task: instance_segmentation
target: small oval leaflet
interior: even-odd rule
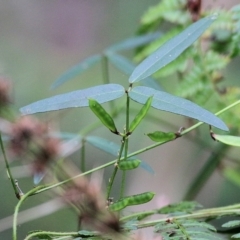
[[[124,170],[131,170],[136,168],[140,165],[141,161],[142,160],[134,159],[132,160],[124,160],[120,161],[118,165],[119,169]]]
[[[147,136],[152,140],[156,142],[164,142],[162,143],[166,142],[176,139],[176,134],[172,132],[166,132],[156,131],[152,133],[148,133]]]
[[[223,135],[213,134],[213,136],[216,140],[225,144],[233,146],[240,147],[240,137],[236,136],[227,135]]]
[[[136,205],[137,205],[141,204],[146,203],[152,200],[155,194],[156,193],[150,192],[145,192],[143,193],[134,195],[125,197],[122,199],[127,199],[128,201],[128,202],[127,206]]]
[[[111,211],[119,211],[127,207],[128,203],[128,200],[126,199],[122,199],[110,205],[109,208]]]
[[[117,130],[114,122],[112,118],[107,112],[97,101],[93,99],[89,99],[89,106],[90,108],[93,112],[106,127],[111,131],[115,133],[117,133]]]

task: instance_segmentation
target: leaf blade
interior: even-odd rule
[[[72,67],[63,73],[51,86],[51,90],[55,89],[63,84],[68,81],[77,76],[81,74],[85,71],[87,70],[101,60],[101,55],[97,54],[99,55],[94,55],[89,57],[81,62]]]
[[[148,97],[153,96],[152,107],[161,110],[181,115],[189,117],[200,121],[216,127],[225,131],[228,131],[228,128],[222,120],[217,117],[213,114],[194,103],[190,101],[170,94],[162,91],[158,91],[154,89],[142,86],[138,86],[133,88],[129,95],[131,99],[144,105]]]
[[[68,108],[79,107],[84,107],[88,106],[88,98],[92,98],[96,100],[100,103],[107,102],[119,98],[125,94],[125,90],[124,87],[118,84],[104,84],[106,85],[101,85],[81,90],[79,90],[68,93],[58,95],[38,101],[21,108],[20,111],[23,115],[30,114],[59,110]]]
[[[228,135],[223,135],[213,134],[213,136],[216,140],[225,144],[233,146],[240,147],[240,137]]]
[[[166,132],[156,131],[152,133],[148,133],[147,135],[152,141],[159,142],[164,142],[162,143],[166,142],[171,141],[175,139],[176,139],[176,134],[172,132]]]
[[[187,48],[200,37],[200,36],[212,23],[217,17],[213,15],[214,16],[209,16],[199,20],[191,25],[181,33],[170,40],[163,45],[152,54],[148,57],[136,67],[129,79],[129,82],[132,83],[139,81],[149,76],[166,65],[171,62],[175,59]]]
[[[135,66],[131,61],[121,55],[111,52],[107,52],[106,55],[111,63],[118,69],[124,73],[129,76],[133,71],[135,67]],[[154,79],[150,77],[147,78],[142,80],[141,83],[143,85],[154,88],[155,89],[163,91],[163,89],[158,82]]]
[[[159,37],[162,33],[160,32],[156,32],[154,33],[147,34],[145,35],[141,35],[126,39],[107,48],[106,51],[119,51],[133,49],[140,46],[148,43],[154,40]]]

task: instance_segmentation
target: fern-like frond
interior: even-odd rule
[[[166,20],[172,23],[183,24],[185,24],[191,20],[191,18],[190,14],[186,11],[185,11],[187,3],[187,0],[164,0],[155,6],[151,7],[150,7],[148,11],[146,12],[142,18],[141,23],[144,24],[150,24],[156,21]]]
[[[213,72],[214,71],[224,69],[227,65],[229,63],[230,59],[228,56],[225,56],[211,50],[209,50],[204,56],[204,60],[203,58],[205,68],[204,70],[209,74]]]
[[[179,203],[173,204],[171,204],[162,208],[157,211],[158,214],[167,214],[178,213],[176,214],[183,213],[190,213],[194,210],[202,207],[199,203],[192,201],[184,201]]]
[[[206,81],[202,81],[205,76],[205,74],[202,69],[199,65],[194,65],[191,70],[186,74],[178,85],[175,94],[176,92],[176,95],[189,98],[195,96],[198,91],[204,91],[202,90],[206,87],[205,84]]]
[[[231,32],[235,29],[235,24],[232,17],[232,13],[229,11],[222,9],[221,10],[217,10],[218,16],[215,22],[210,26],[209,31],[214,32],[214,31],[223,30],[227,30]],[[210,14],[210,15],[216,13],[216,8],[214,11],[207,13],[207,15]]]
[[[160,234],[164,240],[174,240],[178,239],[187,240],[214,239],[220,239],[215,233],[216,229],[211,225],[204,222],[202,222],[190,219],[174,219],[174,218],[158,224],[155,227],[155,232],[160,233]]]

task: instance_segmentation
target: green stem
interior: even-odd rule
[[[121,159],[116,159],[112,161],[90,170],[75,176],[74,177],[63,181],[52,185],[48,185],[44,188],[39,191],[38,190],[35,194],[57,187],[68,182],[72,181],[72,180],[82,176],[87,175],[94,172],[112,165],[116,163],[118,160],[122,160],[125,158],[123,157],[119,158]],[[170,141],[164,141],[166,142],[161,142],[153,144],[149,146],[136,151],[128,155],[127,158],[134,156],[147,151],[154,148],[166,143]],[[200,122],[196,124],[185,130],[181,132],[181,136],[182,136],[193,130],[203,124],[203,122]],[[215,114],[215,115],[219,115],[224,112],[235,106],[240,103],[240,100],[239,100],[234,103],[223,109]]]
[[[36,192],[46,186],[39,186],[31,190],[22,196],[21,198],[15,207],[15,209],[13,219],[13,240],[17,240],[17,218],[19,210],[19,209],[21,205],[27,198],[28,197],[32,195]]]
[[[81,171],[84,172],[86,171],[85,160],[85,140],[83,137],[82,139],[81,143],[82,141],[81,154]]]
[[[6,155],[2,139],[2,135],[0,132],[0,145],[3,155],[5,163],[7,173],[8,177],[10,180],[16,196],[19,199],[20,198],[18,190],[12,175],[8,161]]]
[[[225,209],[225,207],[221,207],[219,208],[207,209],[196,211],[190,214],[186,214],[172,217],[175,219],[202,219],[215,218],[221,216],[225,216],[232,215],[232,216],[240,214],[240,209],[238,208],[237,210],[235,207],[231,209],[229,208]],[[162,218],[157,220],[149,221],[137,224],[136,225],[136,226],[138,229],[143,228],[155,226],[157,224],[163,222],[167,222],[165,221],[169,220],[169,217],[165,218]],[[238,207],[240,207],[239,204]]]
[[[223,153],[229,148],[229,146],[224,144],[219,144],[217,149],[213,152],[209,158],[206,163],[196,177],[193,182],[190,186],[184,198],[184,200],[191,200],[195,198],[195,197],[199,192],[210,177],[219,164],[222,158]]]
[[[128,93],[127,93],[126,110],[126,121],[125,134],[129,132],[129,115],[130,103],[130,99]],[[121,189],[120,193],[120,197],[121,199],[124,195],[125,188],[126,182],[126,171],[123,170],[122,173]],[[124,138],[125,145],[124,146],[124,160],[127,160],[128,150],[128,138],[126,135]]]
[[[121,147],[119,152],[119,156],[117,160],[116,164],[114,168],[114,170],[111,177],[110,176],[109,183],[107,189],[107,199],[109,199],[110,195],[114,180],[116,176],[118,169],[117,163],[118,165],[118,163],[121,159],[122,154],[124,147],[125,143],[124,138],[125,138],[124,136],[122,142]]]
[[[108,60],[107,56],[104,54],[103,53],[102,62],[102,68],[103,82],[106,84],[110,83],[109,79],[109,75]],[[115,107],[114,105],[114,101],[111,101],[109,102],[111,111],[113,111]]]
[[[43,237],[47,235],[48,236],[54,236],[58,237],[62,236],[77,237],[79,236],[79,233],[77,232],[56,232],[44,231],[40,231],[38,232],[34,232],[28,235],[24,240],[29,240],[34,237],[38,237],[42,236]]]

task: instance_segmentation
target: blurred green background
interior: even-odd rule
[[[0,4],[0,70],[3,75],[10,77],[13,83],[12,95],[14,107],[17,111],[21,107],[30,103],[53,95],[96,85],[101,83],[102,77],[99,65],[56,90],[50,91],[49,89],[54,80],[70,67],[89,56],[100,52],[108,46],[114,43],[134,35],[141,17],[148,7],[160,2],[156,0],[141,1],[137,0],[123,0],[119,1],[105,0],[72,0],[68,1],[60,0],[26,0],[14,1],[2,0]],[[186,137],[141,155],[141,157],[154,168],[156,174],[152,175],[139,169],[129,179],[128,192],[132,194],[147,191],[154,191],[158,194],[151,204],[142,206],[141,210],[150,207],[159,207],[165,204],[181,200],[190,182],[211,152],[204,149],[190,139]],[[198,196],[197,200],[205,206],[223,205],[235,202],[239,195],[239,189],[224,180],[220,173],[216,172]],[[75,231],[77,226],[76,216],[68,209],[63,209],[53,214],[19,225],[19,239],[23,239],[29,230]],[[3,161],[0,161],[0,220],[0,239],[11,239],[11,219],[5,218],[11,215],[17,202],[7,177]],[[51,118],[59,118],[56,127],[64,131],[74,132],[78,131],[89,123],[97,120],[88,109],[76,109],[64,111],[59,116],[55,113],[37,115],[45,121]],[[150,140],[143,136],[143,133],[156,130],[175,131],[185,123],[182,117],[166,113],[161,113],[151,110],[154,114],[175,125],[175,129],[161,123],[149,125],[142,123],[130,147],[133,151],[151,144]],[[89,157],[88,168],[89,168],[113,159],[109,156],[88,146],[87,153]],[[22,210],[33,207],[52,199],[50,194],[41,194],[28,199],[21,209]],[[127,77],[112,67],[110,71],[110,78],[112,82],[120,82],[127,87]],[[226,74],[232,82],[236,81],[235,74],[239,73],[238,60],[230,66]],[[33,185],[32,178],[20,178],[20,172],[18,180],[23,191],[28,191]],[[120,140],[103,129],[94,132],[95,135],[106,137],[116,142]],[[162,84],[171,90],[171,79]],[[211,142],[205,125],[206,134],[202,138]],[[123,124],[123,120],[119,119],[117,124]],[[74,154],[75,159],[80,154]],[[110,175],[105,172],[106,178]],[[218,4],[214,0],[212,4]],[[19,165],[17,162],[11,165]]]

